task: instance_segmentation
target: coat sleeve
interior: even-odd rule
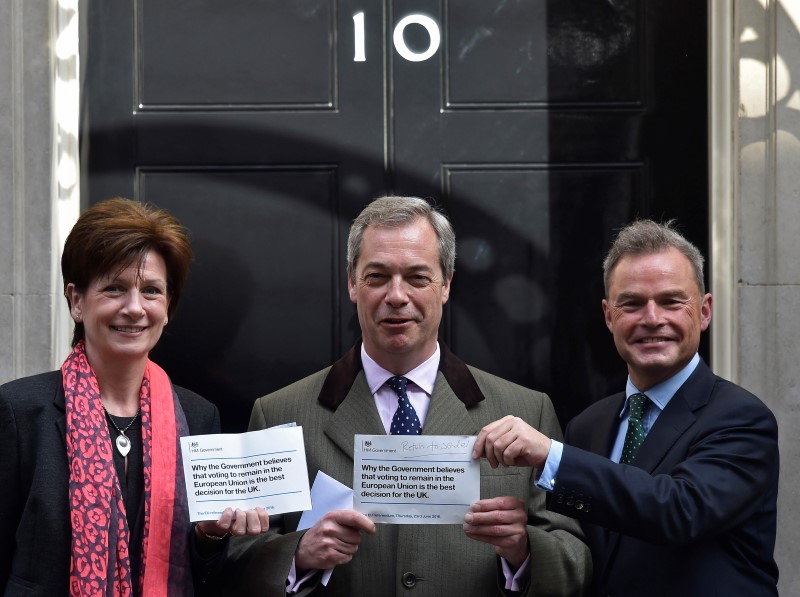
[[[583,595],[590,584],[592,573],[592,559],[579,525],[576,521],[547,509],[545,492],[536,486],[534,482],[535,471],[531,477],[531,490],[528,508],[529,512],[528,533],[531,557],[531,580],[525,595],[531,597],[543,595]],[[559,441],[562,436],[561,428],[550,399],[542,393],[543,401],[540,419],[532,423],[544,434]]]
[[[303,534],[302,532],[286,532],[285,515],[270,516],[270,529],[266,534],[255,537],[230,537],[223,540],[217,553],[205,559],[203,578],[203,595],[216,595],[276,597],[285,595],[286,582],[298,543]],[[263,408],[263,399],[258,399],[254,405],[248,430],[253,431],[269,427]],[[312,579],[306,583],[303,591],[296,593],[297,597],[302,597],[315,588],[317,583]]]

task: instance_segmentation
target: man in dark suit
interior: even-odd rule
[[[505,417],[480,431],[474,455],[485,455],[492,465],[530,465],[542,471],[537,484],[549,490],[548,508],[579,519],[586,534],[594,562],[593,594],[621,596],[776,596],[778,572],[774,558],[779,462],[776,418],[759,399],[738,386],[714,375],[697,354],[701,334],[711,321],[712,297],[704,291],[701,253],[670,225],[646,220],[633,223],[620,232],[604,262],[606,297],[602,303],[606,324],[629,371],[626,391],[595,403],[569,423],[563,445],[514,417]]]
[[[256,401],[249,428],[258,429],[293,421],[303,427],[309,473],[313,477],[319,470],[351,487],[353,480],[354,434],[389,434],[402,410],[423,435],[475,435],[481,427],[509,412],[518,413],[528,424],[559,437],[560,427],[548,397],[466,365],[437,340],[443,307],[448,300],[455,258],[455,237],[447,218],[422,199],[386,196],[371,203],[355,220],[348,239],[348,285],[350,297],[356,306],[363,340],[329,368]],[[413,594],[420,597],[509,595],[582,595],[592,570],[588,552],[575,521],[546,510],[544,492],[533,486],[531,471],[497,471],[482,462],[481,497],[461,525],[376,525],[362,514],[351,510],[330,511],[307,531],[297,531],[299,512],[271,518],[269,534],[258,539],[233,538],[227,547],[224,578],[240,581],[238,587],[228,580],[226,588],[240,595],[283,595],[287,593],[363,597]],[[391,387],[393,376],[405,376],[406,398]],[[324,571],[334,569],[326,587],[320,582]]]

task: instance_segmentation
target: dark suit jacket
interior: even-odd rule
[[[594,404],[568,424],[564,452],[549,508],[580,519],[592,551],[595,572],[594,587],[595,595],[687,597],[736,596],[775,596],[778,571],[773,556],[775,540],[779,461],[776,420],[768,408],[751,393],[714,375],[702,361],[671,400],[650,431],[632,465],[618,465],[609,460],[625,396],[619,393]]]
[[[60,370],[12,381],[0,387],[0,520],[4,524],[0,536],[0,589],[8,596],[42,596],[67,595],[70,557],[71,528],[68,504],[69,471],[66,449],[66,423],[65,404]],[[220,424],[217,408],[196,394],[174,385],[192,435],[218,432]]]
[[[365,537],[351,563],[336,567],[327,588],[313,581],[300,593],[344,597],[441,596],[485,597],[504,593],[498,585],[498,561],[493,546],[466,538],[460,525],[397,525],[379,524],[375,535]],[[303,427],[308,468],[311,480],[320,469],[351,488],[353,481],[354,434],[386,434],[361,368],[360,349],[356,347],[331,367],[257,401],[254,407],[250,428],[256,429],[293,421]],[[558,437],[562,434],[552,406],[546,395],[526,389],[465,365],[443,347],[440,367],[423,430],[423,435],[474,435],[487,423],[513,413],[544,432]],[[588,550],[581,540],[578,525],[566,517],[547,512],[542,491],[532,487],[533,472],[528,468],[490,468],[484,460],[481,464],[481,498],[515,495],[527,503],[529,519],[528,536],[531,548],[532,583],[526,595],[579,595],[587,585],[591,568]],[[265,597],[283,594],[294,553],[302,533],[296,531],[300,513],[272,517],[270,534],[255,539],[232,538],[222,580],[231,594]],[[419,579],[410,591],[402,585],[402,574],[409,572]],[[234,579],[243,579],[242,587],[233,586]]]

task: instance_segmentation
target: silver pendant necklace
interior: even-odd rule
[[[109,420],[113,426],[118,432],[119,434],[115,442],[118,451],[125,459],[131,448],[131,440],[124,434],[129,430],[140,414],[141,405],[130,422],[124,429],[121,430],[103,404],[103,408]]]

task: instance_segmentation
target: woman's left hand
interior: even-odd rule
[[[220,539],[229,534],[238,536],[249,535],[258,535],[267,531],[269,527],[269,516],[263,507],[247,510],[227,508],[225,510],[217,521],[203,521],[196,523],[196,533],[200,539]]]

